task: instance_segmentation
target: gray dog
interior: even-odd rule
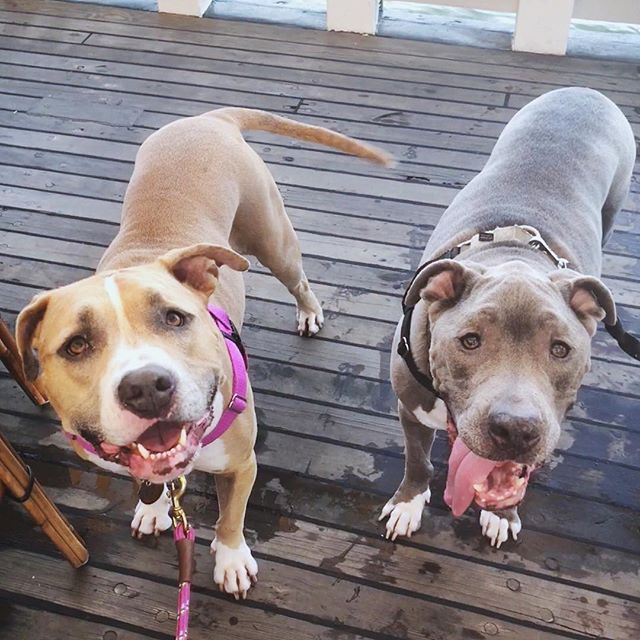
[[[549,92],[523,108],[504,129],[484,169],[458,194],[437,225],[423,255],[422,265],[404,296],[405,313],[394,336],[391,376],[406,444],[405,478],[383,509],[381,519],[388,516],[387,537],[409,536],[420,527],[423,506],[430,498],[429,484],[433,473],[430,455],[436,429],[447,427],[452,445],[445,500],[457,517],[475,501],[480,507],[483,532],[497,546],[522,529],[516,508],[524,496],[531,471],[548,459],[558,442],[562,420],[576,398],[578,388],[590,365],[590,343],[600,319],[613,326],[617,316],[612,296],[600,280],[602,246],[627,195],[635,156],[635,140],[629,123],[616,105],[595,90],[569,88]]]

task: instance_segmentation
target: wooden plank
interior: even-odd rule
[[[366,541],[353,534],[291,519],[283,526],[269,522],[270,514],[260,522],[253,550],[264,558],[262,572],[287,571],[274,566],[278,558],[287,558],[309,569],[330,573],[343,579],[370,582],[372,572],[383,586],[386,606],[393,609],[397,594],[407,595],[403,618],[408,623],[413,615],[412,601],[414,597],[451,601],[452,595],[465,616],[464,606],[516,620],[523,620],[538,627],[559,631],[586,632],[582,618],[587,616],[603,620],[602,631],[614,637],[626,633],[633,633],[637,627],[629,615],[631,603],[614,597],[607,600],[606,609],[589,591],[530,576],[514,578],[512,572],[405,546],[392,547],[386,540]],[[158,566],[158,556],[172,555],[171,543],[165,536],[154,550],[147,545],[138,545],[139,552],[132,554],[129,549],[135,544],[129,537],[125,521],[118,517],[100,525],[92,517],[79,519],[97,549],[96,562],[123,570],[145,572],[146,566]],[[212,537],[213,518],[209,517],[198,523],[196,560],[199,567],[210,562],[206,549],[206,541]],[[359,584],[346,612],[355,623],[360,613],[372,599],[367,586]],[[32,536],[20,529],[10,537],[15,542],[32,541]],[[172,568],[166,561],[161,563],[160,576],[171,580]],[[554,622],[541,620],[541,611],[546,608],[554,610]],[[338,604],[332,613],[339,619],[345,619],[344,604]],[[507,582],[515,579],[520,583],[520,590],[508,589]],[[429,580],[424,580],[425,566],[434,568]],[[271,524],[271,535],[262,537],[259,532]],[[388,555],[388,561],[383,563],[375,560],[381,555]],[[371,631],[377,631],[383,627],[381,619]],[[410,637],[419,637],[419,630],[415,627]],[[259,583],[261,591],[273,587]],[[485,588],[478,593],[477,584],[484,584]],[[503,632],[508,632],[512,624],[508,623]],[[581,597],[588,601],[577,606]],[[325,601],[322,611],[330,609]],[[304,576],[306,572],[295,571]]]
[[[86,194],[79,202],[84,216],[88,209],[99,219],[115,222],[119,217],[119,202],[122,198],[125,185],[86,177],[8,167],[4,167],[2,182],[43,189],[49,202],[51,192],[61,190],[66,195],[69,191]],[[390,266],[409,272],[417,267],[421,254],[421,250],[410,250],[348,239],[340,240],[334,237],[316,235],[300,231],[298,235],[306,254],[339,260],[345,255],[345,247],[352,261],[364,265]],[[632,276],[637,266],[637,258],[614,256],[605,256],[604,265],[605,281],[610,287],[620,304],[636,304],[638,288],[633,282],[618,279]],[[308,176],[309,183],[313,182],[314,171],[272,165],[273,172],[286,180],[299,181],[302,175]],[[36,209],[33,191],[27,192],[28,204],[20,204],[24,200],[11,198],[14,192],[20,196],[23,192],[12,187],[0,187],[5,194],[6,205]],[[84,204],[87,195],[91,195],[90,200],[95,203],[100,202],[100,206],[92,205],[88,207]],[[103,198],[108,198],[114,203],[111,207]],[[345,190],[349,181],[343,175]],[[98,254],[90,266],[97,264]],[[96,188],[93,193],[89,189],[90,184]]]
[[[423,637],[424,616],[449,620],[444,626],[450,638],[463,639],[466,629],[482,629],[488,615],[428,601],[408,594],[379,589],[345,579],[337,581],[333,576],[280,564],[269,559],[262,559],[259,586],[251,592],[250,608],[211,595],[209,572],[197,572],[194,577],[195,588],[192,597],[192,616],[191,634],[195,639],[209,637],[212,630],[224,633],[224,638],[257,638],[261,632],[264,638],[277,638],[284,628],[302,638],[330,638],[337,630],[293,618],[286,622],[282,615],[274,615],[273,611],[309,616],[309,610],[317,621],[345,630],[348,640],[393,631],[394,617],[400,617],[411,630],[409,638]],[[172,611],[167,599],[175,587],[95,568],[91,570],[92,585],[115,614],[115,601],[121,601],[122,619],[131,619],[133,614],[141,616],[150,630],[166,630],[170,621],[160,624],[155,619],[157,610]],[[174,556],[169,541],[162,540],[157,551],[140,545],[136,554],[98,554],[99,559],[108,558],[120,569],[146,572],[151,565],[166,580],[171,580],[176,571],[164,558]],[[539,628],[527,629],[507,620],[500,623],[500,634],[508,638],[553,638],[552,634]],[[54,576],[68,589],[69,582],[47,558],[39,568],[38,575],[42,582],[54,586]],[[40,557],[27,551],[0,550],[4,566],[22,557],[23,561],[40,562]],[[33,596],[34,590],[30,588],[23,569],[12,576],[1,570],[9,584],[16,584],[19,592]],[[195,552],[196,563],[200,566],[211,563],[208,545],[199,540]],[[128,591],[140,594],[126,599],[117,595],[104,596],[116,584],[125,584]],[[89,589],[74,589],[74,595],[80,600],[79,607],[87,607]],[[135,544],[125,530],[123,545]],[[318,589],[323,591],[322,602],[317,599]],[[272,611],[256,608],[259,602]],[[237,618],[229,624],[229,615]],[[204,616],[205,606],[211,608]],[[311,637],[313,630],[319,635]],[[110,547],[117,548],[111,540]]]
[[[354,77],[365,84],[368,91],[417,97],[422,96],[483,104],[503,105],[506,96],[499,89],[454,87],[421,81],[415,82],[420,76],[407,70],[410,81],[402,81],[402,70],[398,70],[401,78],[390,79],[388,75],[370,76],[370,68],[348,62],[337,63],[338,68],[345,69],[345,74],[321,71],[313,59],[219,47],[215,48],[162,41],[156,43],[131,37],[103,36],[97,33],[80,46],[74,47],[67,44],[61,46],[44,38],[35,42],[26,42],[19,32],[12,34],[12,25],[4,24],[2,48],[8,50],[67,56],[79,60],[81,64],[122,62],[173,70],[181,69],[190,74],[183,79],[199,77],[194,72],[222,74],[234,77],[263,78],[275,81],[348,89],[354,87]],[[633,99],[632,95],[621,93],[615,95],[628,103]],[[270,58],[278,60],[280,65],[269,65]],[[0,11],[0,21],[6,17],[4,13]],[[445,79],[441,73],[438,78],[443,83]],[[108,72],[109,65],[104,65],[104,71]],[[171,51],[178,51],[178,55],[171,55]],[[243,63],[237,61],[240,56]]]
[[[21,23],[15,24],[0,22],[0,37],[8,36],[34,40],[42,39],[60,43],[75,43],[82,44],[89,36],[91,32],[83,32],[78,30],[60,29],[52,29],[31,24],[27,24],[29,17],[26,13],[24,21],[17,18]],[[1,17],[16,19],[16,17],[0,11]]]
[[[367,319],[366,323],[353,316],[329,312],[328,321],[317,341],[331,340],[349,344],[375,348],[368,358],[359,357],[355,362],[363,374],[376,375],[380,366],[380,358],[388,358],[383,354],[389,351],[396,322]],[[20,230],[25,219],[37,221],[36,227],[47,229],[44,236],[65,238],[71,240],[101,244],[101,237],[107,241],[116,233],[113,226],[68,219],[56,219],[54,228],[50,217],[33,212],[8,210],[0,212],[0,229],[8,231]],[[4,255],[2,259],[4,280],[46,289],[63,285],[91,274],[89,269],[76,269],[61,265],[57,267],[41,263],[37,268],[21,258]],[[292,301],[285,296],[279,300],[265,300],[253,297],[246,314],[246,323],[276,329],[293,328],[295,313]],[[378,292],[399,292],[408,278],[400,276],[395,285],[386,272],[377,272],[368,267],[352,265],[349,268],[350,286],[360,288],[368,284],[370,288],[376,287]],[[315,282],[319,280],[339,286],[345,280],[345,274],[336,263],[327,264],[326,260],[308,257],[305,260],[306,271]],[[594,338],[593,349],[594,357],[630,365],[630,359],[615,346],[604,331],[599,331]],[[268,271],[256,264],[253,269],[263,274]],[[84,236],[77,233],[84,230]]]
[[[301,83],[293,83],[293,79],[277,81],[271,78],[249,77],[219,73],[167,68],[122,62],[94,61],[90,59],[58,56],[5,49],[2,63],[68,71],[81,71],[88,74],[105,75],[110,77],[144,79],[160,81],[165,85],[171,83],[186,85],[196,88],[215,87],[219,89],[270,95],[276,93],[281,93],[283,89],[306,100],[318,100],[379,107],[388,106],[388,95],[384,92],[366,91],[347,88]],[[481,98],[476,93],[470,92],[467,101],[461,102],[444,100],[433,95],[433,91],[424,91],[425,96],[394,94],[394,107],[405,112],[443,114],[481,119],[489,118],[494,121],[507,122],[515,112],[513,108],[503,108],[504,95],[487,92]],[[464,94],[467,90],[458,90]]]
[[[400,100],[400,106],[391,112],[388,108],[388,97],[374,94],[359,94],[354,105],[355,95],[343,90],[287,85],[278,90],[271,81],[267,82],[263,93],[250,92],[258,87],[256,80],[251,80],[244,91],[235,91],[235,103],[249,100],[248,96],[260,96],[260,102],[277,98],[273,93],[292,96],[291,108],[298,113],[360,121],[364,119],[380,124],[401,124],[406,127],[431,130],[434,126],[433,116],[441,116],[441,122],[447,126],[447,130],[460,130],[487,135],[497,135],[516,111],[494,106],[478,106],[462,103],[432,101],[425,114],[426,105],[421,106],[425,99],[415,99],[415,111],[411,111],[412,98],[394,98],[394,106]],[[0,74],[3,78],[20,80],[27,78],[31,81],[49,82],[90,89],[106,89],[110,92],[121,91],[166,98],[175,98],[185,94],[181,84],[148,80],[141,77],[103,76],[98,73],[73,72],[39,67],[22,67],[18,65],[1,63]],[[189,101],[207,101],[214,104],[221,99],[220,94],[244,85],[235,78],[229,83],[221,76],[215,76],[219,89],[204,85],[189,85]],[[633,121],[639,118],[632,109],[627,115]],[[19,55],[19,52],[9,52],[6,57],[10,59]],[[325,101],[329,94],[334,101]]]
[[[152,633],[170,636],[175,628],[175,586],[91,566],[84,571],[84,580],[79,580],[59,562],[51,558],[28,551],[0,547],[0,571],[1,581],[0,594],[10,592],[34,601],[54,602],[64,608],[91,615],[115,619],[125,624],[143,627]],[[335,636],[335,629],[293,618],[254,606],[243,607],[227,599],[223,600],[209,588],[205,592],[192,590],[190,630],[194,640],[210,638],[212,633],[224,633],[224,638],[252,640],[281,637],[282,629],[287,628],[298,637],[309,640],[320,638],[328,640]],[[364,637],[354,633],[346,635],[349,640],[355,640]],[[201,584],[207,579],[199,578]]]
[[[108,76],[112,80],[108,85],[129,86],[124,81],[139,80],[155,94],[175,97],[176,87],[180,85],[192,87],[189,92],[199,99],[214,95],[206,89],[215,87],[219,90],[226,90],[263,95],[282,94],[293,94],[306,103],[315,104],[319,110],[330,111],[340,105],[347,105],[374,120],[383,117],[388,111],[389,97],[385,92],[368,91],[363,87],[356,90],[345,88],[299,83],[295,84],[290,80],[280,85],[273,79],[261,80],[262,76],[248,77],[180,69],[176,70],[151,66],[39,54],[12,50],[6,50],[3,56],[3,62],[13,66],[23,65],[31,69],[21,73],[33,79],[36,69],[58,70],[58,75],[36,76],[51,81],[65,71],[82,71],[83,79],[89,82],[99,82],[100,76]],[[476,122],[488,122],[496,130],[512,118],[518,108],[531,100],[533,96],[524,96],[515,107],[504,107],[505,96],[489,94],[483,98],[484,103],[477,104],[473,99],[476,95],[471,92],[466,101],[445,100],[433,95],[434,91],[413,91],[411,95],[398,94],[392,91],[394,111],[410,126],[427,130],[433,126],[428,116],[435,115],[462,118]],[[633,107],[620,104],[621,108],[632,122],[637,122],[639,118]],[[0,72],[7,77],[16,77],[8,66],[0,65]],[[69,84],[75,84],[77,73],[72,80]]]
[[[398,158],[400,164],[393,169],[382,168],[366,163],[354,162],[353,158],[328,149],[273,135],[247,131],[245,136],[267,162],[317,167],[322,162],[330,165],[331,170],[448,186],[463,186],[485,165],[486,155],[426,146],[421,147],[393,144],[383,140],[384,147]],[[0,111],[0,124],[3,128],[1,141],[14,146],[65,151],[72,149],[77,154],[84,152],[95,153],[95,143],[85,138],[107,139],[117,143],[140,144],[154,129],[141,126],[149,114],[139,117],[135,127],[105,127],[88,107],[96,101],[81,96],[77,99],[55,98],[58,114],[65,118],[41,116],[13,111]],[[124,145],[107,147],[108,157],[121,160],[131,160],[131,150]],[[13,109],[12,96],[6,93],[0,100],[0,107]],[[172,116],[165,116],[158,126],[173,120]],[[633,175],[632,184],[638,184],[639,176]],[[58,136],[44,136],[48,133],[65,134]],[[29,129],[30,136],[21,129]],[[39,110],[39,105],[35,105],[33,111]],[[69,140],[72,135],[77,141]]]
[[[265,104],[260,96],[255,96],[252,103],[237,96],[233,98],[227,93],[218,93],[216,101],[184,100],[92,88],[29,81],[18,79],[2,78],[2,92],[7,95],[42,97],[51,93],[65,96],[71,101],[74,97],[90,95],[100,97],[118,99],[141,106],[155,116],[158,121],[170,121],[179,116],[198,115],[208,110],[223,106],[252,106],[278,112],[276,106]],[[328,127],[353,137],[385,143],[389,141],[419,147],[418,140],[414,131],[404,129],[396,125],[392,115],[383,118],[374,123],[368,123],[362,120],[348,120],[322,117],[317,119],[312,115],[298,114],[297,107],[300,101],[283,101],[282,113],[286,115],[296,114],[296,119]],[[466,133],[474,124],[452,118],[432,117],[433,131],[422,130],[420,140],[433,140],[434,144],[444,145],[448,139],[460,138],[469,150],[489,148],[493,146],[493,140],[502,128],[493,132],[489,138],[483,137],[480,125],[473,126],[474,135],[470,136]],[[445,127],[452,128],[453,132],[446,131]]]
[[[98,89],[19,80],[5,78],[1,83],[5,95],[16,94],[30,96],[43,96],[50,92],[66,96],[70,101],[76,96],[90,95],[110,99],[122,99],[151,111],[160,112],[158,125],[181,116],[196,115],[213,108],[228,105],[243,106],[242,100],[229,100],[226,93],[218,92],[217,102],[187,101],[165,97],[161,98],[152,95],[125,93],[110,89],[106,91]],[[296,119],[328,127],[351,136],[383,143],[393,142],[411,146],[407,152],[410,158],[420,146],[414,130],[401,127],[403,120],[402,115],[391,111],[385,112],[372,123],[367,123],[361,118],[356,120],[342,119],[324,115],[304,114],[297,100],[295,105],[288,104],[281,110],[287,115],[297,108]],[[486,123],[480,123],[470,120],[433,116],[430,118],[433,130],[422,130],[419,139],[437,146],[446,146],[449,141],[460,139],[462,148],[472,152],[476,149],[487,152],[492,148],[494,140],[502,129],[502,125],[492,132],[484,133]],[[244,105],[278,111],[276,107],[263,104],[262,97],[256,95],[253,101]]]
[[[574,539],[567,540],[526,528],[524,544],[508,544],[498,553],[486,544],[479,545],[476,520],[464,517],[454,525],[450,516],[436,508],[430,508],[423,520],[423,530],[414,535],[410,542],[400,540],[394,546],[384,541],[382,547],[375,541],[380,527],[376,515],[380,498],[351,490],[346,492],[307,480],[296,480],[285,475],[275,476],[261,467],[258,478],[259,494],[254,492],[246,522],[249,539],[253,545],[270,545],[273,537],[284,534],[292,542],[301,530],[311,533],[313,551],[302,544],[290,544],[287,550],[276,555],[313,566],[317,553],[321,568],[327,555],[330,568],[342,553],[326,554],[324,545],[335,548],[331,541],[341,535],[343,544],[372,546],[386,552],[388,583],[394,584],[398,579],[407,579],[403,565],[392,561],[392,554],[404,553],[404,546],[437,555],[436,565],[443,555],[474,563],[480,558],[490,571],[507,569],[514,578],[523,573],[605,593],[619,592],[634,595],[636,591],[638,558],[621,552],[601,548],[597,551]],[[108,477],[92,468],[90,473],[70,468],[67,472],[59,467],[64,459],[73,462],[75,454],[67,448],[58,450],[53,460],[46,462],[46,450],[42,450],[35,470],[40,477],[52,480],[62,502],[77,507],[82,504],[86,514],[96,512],[90,497],[97,490],[103,501],[102,507],[119,520],[122,512],[130,515],[135,499],[130,481],[120,477]],[[217,516],[211,505],[210,484],[205,474],[190,474],[189,491],[186,502],[193,523],[198,527],[210,529]],[[383,570],[377,561],[369,570],[352,576],[371,579]],[[43,439],[43,445],[50,447],[56,442],[68,448],[68,444],[61,436]],[[464,562],[444,560],[446,567],[465,566]],[[25,423],[16,438],[24,440]],[[340,532],[352,534],[350,540]],[[430,576],[432,581],[438,581],[438,576]],[[126,518],[121,528],[126,531]],[[304,494],[307,503],[301,501]]]
[[[331,171],[373,176],[389,179],[447,186],[462,186],[477,174],[476,170],[459,169],[446,166],[447,158],[442,158],[443,166],[438,164],[404,163],[392,169],[375,166],[322,147],[298,144],[296,140],[268,134],[261,135],[248,132],[247,138],[266,162],[307,167],[329,166]],[[83,153],[95,154],[96,141],[90,132],[95,130],[101,140],[109,138],[110,131],[100,127],[98,123],[105,122],[95,115],[93,122],[80,118],[73,121],[40,117],[29,114],[0,112],[1,142],[20,148],[66,151],[73,149],[73,154],[78,156]],[[113,129],[116,140],[108,150],[110,158],[125,161],[132,161],[130,146],[136,148],[153,130],[127,128]],[[74,101],[66,99],[56,99],[57,104],[72,105],[76,113],[93,113],[88,109],[95,99]],[[384,144],[385,151],[407,153],[407,146]],[[440,154],[466,155],[452,152],[434,150],[430,161],[441,162]],[[468,156],[480,159],[480,163],[472,162],[468,164],[485,164],[482,156]],[[61,135],[59,129],[65,129],[70,135]],[[11,127],[2,127],[3,121],[11,123]],[[48,129],[38,131],[44,125]],[[92,166],[88,173],[96,171]],[[27,127],[30,135],[24,132]]]
[[[250,106],[249,99],[246,94],[208,90],[204,88],[198,91],[189,92],[189,98],[184,98],[185,92],[176,85],[159,95],[155,91],[162,88],[162,83],[144,82],[124,79],[116,82],[100,76],[56,71],[50,74],[42,73],[43,69],[33,69],[29,76],[29,80],[24,80],[26,73],[18,67],[8,64],[4,69],[0,62],[0,74],[2,78],[2,89],[4,93],[16,93],[22,95],[43,97],[53,93],[60,95],[71,96],[81,93],[87,96],[107,96],[113,99],[120,97],[143,108],[152,106],[159,111],[168,109],[172,113],[176,108],[181,115],[193,115],[222,106]],[[283,111],[291,113],[299,102],[295,97],[263,96],[255,95],[252,100],[255,107],[274,111]],[[136,96],[134,101],[131,96]]]
[[[38,606],[31,608],[11,601],[12,595],[0,599],[0,638],[28,638],[32,640],[38,640],[46,638],[50,640],[148,640],[148,636],[144,634],[142,629],[138,632],[121,628],[116,621],[112,622],[99,622],[86,620],[72,616],[73,612],[68,612],[69,615],[44,610]]]
[[[345,275],[336,270],[336,285],[327,285],[321,275],[325,270],[321,262],[325,258],[321,256],[308,266],[319,266],[318,271],[313,273],[315,288],[327,311],[342,312],[361,317],[369,317],[373,315],[380,320],[396,324],[399,312],[398,302],[404,286],[393,287],[381,292],[371,267],[363,263],[359,268],[361,280],[354,280],[359,272],[351,267],[345,267],[351,275]],[[26,235],[22,233],[6,232],[2,253],[7,256],[40,259],[44,251],[48,261],[63,264],[75,264],[94,270],[104,249],[100,246],[90,245],[84,246],[53,239]],[[250,296],[264,297],[280,302],[290,302],[290,298],[278,281],[263,270],[250,272],[246,277],[247,291]],[[633,329],[636,317],[640,317],[636,309],[624,306],[627,300],[635,301],[635,284],[627,281],[607,279],[607,283],[612,289],[625,318]],[[312,246],[306,244],[314,239],[300,232],[303,249],[315,256]],[[368,283],[369,288],[359,288],[353,285]],[[409,273],[400,271],[401,278],[408,279]],[[384,279],[386,271],[378,275]],[[341,282],[349,281],[347,287]],[[334,263],[333,271],[339,266]],[[376,304],[376,312],[372,311]]]
[[[25,187],[71,195],[76,194],[101,200],[122,201],[126,187],[126,179],[132,168],[131,164],[126,166],[107,164],[100,178],[80,174],[82,163],[81,157],[69,156],[54,166],[65,173],[8,165],[4,165],[1,179],[2,184]],[[401,241],[374,248],[368,240],[355,244],[356,250],[348,252],[356,262],[395,268],[409,272],[416,268],[422,253],[420,245],[416,242],[411,243],[419,252],[404,250],[405,243]],[[26,146],[32,143],[60,148],[74,143],[70,137],[53,134],[31,133],[10,129],[7,134],[0,126],[0,141],[24,137]],[[636,271],[638,266],[636,257],[606,254],[604,261],[604,275],[614,278],[630,278]],[[126,153],[135,151],[133,146],[88,139],[75,144],[90,155],[102,156],[101,149],[105,144],[105,154],[119,155],[122,146],[126,146]],[[338,259],[345,254],[340,241],[334,242],[334,236],[318,236],[313,239],[315,248],[308,253]],[[300,211],[293,211],[290,215],[295,225],[304,230],[322,233],[323,228],[327,228],[326,221],[317,219]],[[295,168],[269,163],[272,172],[285,183],[296,182],[297,176],[310,174],[311,168],[302,169],[307,173],[292,174]],[[337,227],[339,236],[347,238],[350,249],[354,248],[354,240],[358,235],[356,229],[348,229],[340,234],[340,229],[352,224],[352,220],[345,218],[344,224]],[[9,150],[7,160],[25,158],[20,153]],[[44,155],[34,158],[35,164],[43,164]],[[113,222],[118,219],[114,211],[106,220]],[[416,238],[421,241],[427,237],[425,233],[418,233]],[[94,174],[101,165],[99,160],[94,163]],[[382,233],[377,237],[388,239],[390,235]],[[373,191],[380,182],[371,182]],[[394,181],[386,180],[383,185]],[[355,183],[357,178],[350,176]],[[311,219],[310,227],[307,221]]]

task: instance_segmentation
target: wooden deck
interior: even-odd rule
[[[244,604],[229,600],[214,589],[208,547],[216,514],[212,479],[194,473],[187,505],[199,530],[192,631],[194,640],[310,640],[424,638],[435,640],[586,638],[629,640],[640,637],[640,370],[600,331],[595,339],[593,365],[564,433],[555,463],[534,478],[523,509],[522,539],[495,552],[481,539],[475,516],[454,520],[441,502],[447,447],[442,437],[436,445],[434,499],[421,531],[409,541],[386,542],[376,515],[403,475],[402,440],[388,378],[389,347],[404,287],[443,208],[484,163],[502,127],[518,108],[547,89],[576,84],[601,89],[617,102],[640,130],[638,67],[632,64],[546,57],[226,21],[191,19],[46,0],[0,0],[0,311],[11,321],[34,293],[88,276],[117,229],[120,205],[138,145],[157,127],[178,117],[225,105],[260,107],[382,144],[402,161],[391,173],[326,150],[263,134],[250,136],[277,179],[305,251],[305,267],[329,316],[321,337],[308,341],[295,336],[292,303],[285,289],[258,264],[247,277],[249,297],[245,330],[261,427],[258,445],[260,470],[245,524],[260,565],[260,582]],[[129,537],[128,525],[134,500],[133,483],[82,464],[64,444],[52,413],[35,409],[3,371],[0,375],[0,427],[32,464],[37,475],[86,539],[92,555],[90,566],[74,573],[13,504],[0,505],[0,638],[62,640],[172,638],[176,570],[171,536],[138,544]],[[628,327],[640,333],[640,195],[637,183],[606,252],[604,272]]]

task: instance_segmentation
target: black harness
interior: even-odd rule
[[[410,331],[413,312],[416,305],[407,305],[407,295],[413,284],[423,270],[434,263],[444,259],[453,259],[459,255],[463,247],[469,244],[464,243],[447,251],[438,257],[423,264],[417,269],[405,291],[402,301],[403,316],[399,343],[397,347],[397,353],[401,356],[414,379],[422,386],[436,396],[440,397],[435,388],[431,377],[419,369],[411,352]],[[640,340],[626,331],[620,319],[616,314],[616,323],[612,325],[605,324],[605,329],[616,341],[621,350],[636,360],[640,360]],[[541,239],[533,238],[528,245],[533,248],[545,252],[556,264],[560,268],[566,268],[570,265],[566,260],[557,256]],[[480,242],[494,242],[494,234],[490,232],[482,232],[477,235]]]

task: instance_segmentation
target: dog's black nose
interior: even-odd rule
[[[490,414],[488,422],[488,429],[490,437],[500,450],[517,453],[525,453],[531,450],[542,439],[542,423],[538,416],[527,414],[523,412],[497,412]]]
[[[176,382],[171,372],[159,366],[148,365],[125,375],[118,386],[117,393],[120,402],[128,410],[142,418],[160,418],[165,417],[169,410],[175,394]]]

